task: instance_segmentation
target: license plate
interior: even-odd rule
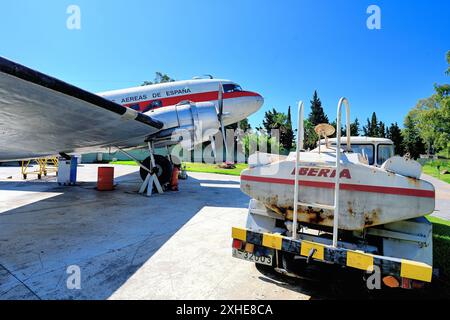
[[[273,256],[271,255],[257,256],[253,253],[251,253],[233,248],[233,254],[232,252],[233,257],[253,262],[270,266],[272,266],[273,258]]]

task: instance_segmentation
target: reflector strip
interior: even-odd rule
[[[372,255],[363,253],[364,252],[352,251],[348,251],[347,254],[347,258],[346,262],[347,266],[359,269],[366,271],[373,271],[374,260]]]
[[[361,251],[350,250],[343,247],[334,248],[324,244],[302,240],[294,240],[288,237],[284,237],[278,234],[263,233],[245,229],[232,227],[232,235],[234,240],[238,239],[254,246],[254,250],[258,250],[261,246],[290,253],[296,255],[309,256],[312,249],[316,249],[312,257],[314,259],[367,271],[372,266],[376,265],[382,270],[382,276],[394,276],[398,279],[403,278],[427,282],[431,282],[432,276],[432,266],[419,262],[408,260],[402,260],[398,258],[365,253]],[[246,250],[251,248],[245,246]]]
[[[322,260],[324,260],[324,245],[312,242],[306,241],[302,241],[301,246],[300,255],[308,257],[312,249],[316,249],[315,253],[311,256],[315,259]]]
[[[279,250],[281,250],[282,246],[282,242],[283,238],[281,235],[273,234],[269,234],[265,233],[264,232],[263,237],[262,245],[267,247]]]
[[[237,239],[245,242],[247,241],[246,239],[246,235],[247,231],[245,229],[241,228],[233,227],[232,230],[232,237],[233,239]]]
[[[401,277],[429,282],[431,282],[432,276],[432,267],[424,263],[420,262],[402,259],[401,262],[401,269],[400,273]]]

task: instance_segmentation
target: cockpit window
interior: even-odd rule
[[[243,91],[241,87],[239,85],[235,84],[223,84],[223,90],[225,93],[234,92],[239,92]]]

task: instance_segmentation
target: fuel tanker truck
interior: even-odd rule
[[[319,124],[315,129],[319,137],[316,149],[307,151],[303,150],[303,103],[299,103],[297,150],[286,156],[257,152],[249,157],[249,168],[241,173],[241,190],[250,197],[246,226],[232,227],[232,253],[234,257],[269,266],[284,274],[301,277],[299,264],[331,264],[368,274],[378,272],[383,284],[389,287],[414,288],[421,287],[432,280],[432,225],[424,216],[433,212],[435,203],[435,192],[432,184],[421,179],[421,165],[407,156],[394,156],[394,146],[390,139],[350,136],[350,124],[349,105],[346,98],[340,98],[337,110],[337,128],[341,128],[341,110],[344,105],[346,109],[346,137],[341,138],[340,129],[336,133],[336,139],[327,139],[336,129],[328,124]]]

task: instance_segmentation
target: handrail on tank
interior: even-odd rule
[[[298,167],[300,159],[300,151],[303,150],[304,130],[304,120],[303,122],[304,114],[304,106],[303,101],[299,101],[298,106],[298,116],[297,121],[298,131],[296,145],[296,156],[295,167],[294,190],[294,200],[293,215],[292,234],[292,238],[295,239],[297,238],[298,212],[298,205],[299,173],[299,167]]]
[[[339,100],[337,108],[336,135],[336,165],[335,184],[334,207],[333,230],[333,247],[337,247],[338,234],[339,206],[339,191],[340,169],[341,147],[341,117],[342,105],[344,104],[346,108],[346,124],[347,146],[347,151],[351,151],[350,136],[350,109],[349,104],[347,98],[343,97]]]
[[[348,99],[344,97],[343,97],[339,100],[338,107],[337,113],[338,111],[339,125],[337,122],[336,135],[336,137],[339,142],[340,146],[341,131],[337,129],[338,128],[340,128],[341,116],[341,108],[342,104],[345,104],[346,110],[346,138],[347,150],[345,151],[351,152],[351,137],[350,116],[350,109],[348,101]],[[338,133],[339,135],[339,140],[338,137]]]

